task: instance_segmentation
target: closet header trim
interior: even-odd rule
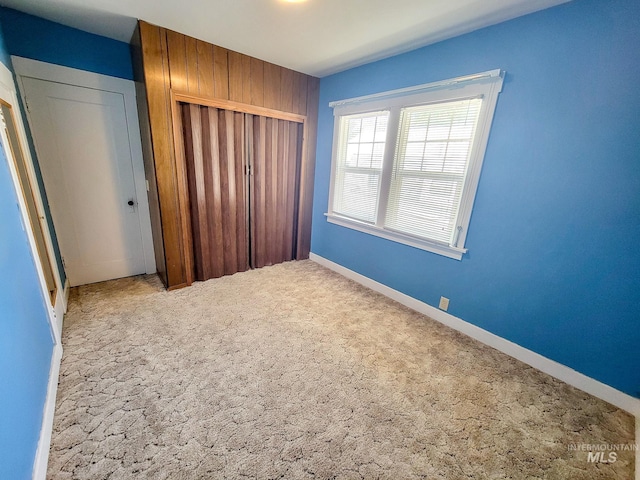
[[[210,97],[198,96],[182,92],[172,90],[171,95],[174,102],[178,102],[194,104],[251,114],[304,124],[306,121],[306,116],[288,112],[233,101]]]

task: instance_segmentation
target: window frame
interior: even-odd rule
[[[502,90],[504,71],[498,69],[489,71],[432,83],[333,102],[328,105],[334,109],[334,126],[328,210],[325,214],[328,222],[334,224],[390,240],[458,260],[468,251],[465,244],[472,211],[498,97]],[[460,100],[479,97],[483,99],[466,173],[460,205],[454,230],[458,232],[453,242],[449,244],[392,230],[384,226],[388,203],[400,122],[401,110],[406,107]],[[376,220],[373,224],[340,215],[333,210],[337,159],[341,135],[340,129],[342,117],[389,110],[386,141],[377,203]]]

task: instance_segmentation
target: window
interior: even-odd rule
[[[332,103],[335,118],[331,189],[327,218],[329,222],[362,231],[460,260],[466,251],[464,244],[491,123],[503,77],[500,69],[475,75]]]

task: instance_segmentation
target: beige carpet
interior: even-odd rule
[[[634,442],[634,420],[632,416],[399,305],[307,260],[269,267],[201,283],[179,291],[165,292],[155,276],[130,278],[73,289],[63,334],[64,348],[48,474],[50,479],[332,479],[633,479],[634,452],[620,452],[614,464],[587,462],[587,452],[570,451],[570,444],[629,444]]]

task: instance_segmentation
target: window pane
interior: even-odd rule
[[[386,140],[388,120],[388,111],[387,114],[383,116],[378,116],[376,126],[374,140],[377,143],[385,144],[384,143]]]
[[[384,147],[385,147],[384,143],[376,143],[374,145],[372,157],[371,168],[380,169],[382,168],[382,164],[384,155]]]
[[[360,137],[360,142],[373,142],[375,133],[376,126],[376,122],[377,118],[375,117],[371,117],[362,119],[362,125]]]
[[[343,215],[370,222],[374,222],[375,218],[379,185],[379,175],[375,174],[369,174],[346,171],[344,175],[342,190],[338,203],[334,207],[334,211]]]
[[[390,210],[386,220],[386,226],[392,229],[437,241],[448,243],[453,229],[458,207],[456,200],[461,190],[462,182],[454,182],[442,181],[426,178],[403,176],[398,181],[398,191],[395,198],[394,207]]]
[[[470,146],[470,142],[450,142],[447,147],[447,150],[442,172],[455,173],[463,175],[466,167]]]
[[[373,143],[361,143],[359,152],[358,157],[358,167],[369,168],[371,167],[373,152]]]
[[[349,143],[357,143],[359,142],[362,124],[362,118],[353,118],[348,120],[348,139]]]
[[[464,182],[482,99],[477,98],[458,101],[404,108],[401,113],[398,142],[394,159],[394,168],[385,223],[385,227],[424,238],[449,244],[453,239]]]
[[[378,200],[379,188],[387,131],[388,111],[341,117],[337,158],[334,182],[333,212],[367,222],[375,222]]]
[[[346,148],[345,161],[346,166],[351,167],[356,167],[358,163],[358,156],[359,146],[356,142],[356,144],[348,144]]]

